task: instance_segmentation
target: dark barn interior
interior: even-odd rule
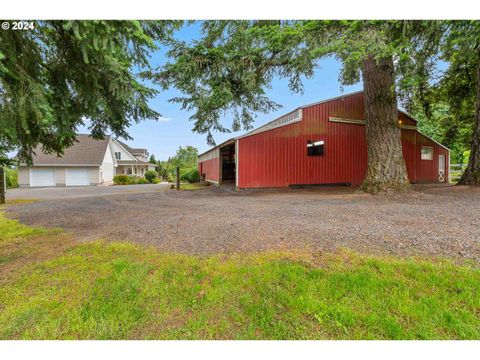
[[[235,181],[235,142],[225,146],[220,149],[221,167],[221,181]]]

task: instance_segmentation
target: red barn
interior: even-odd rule
[[[367,168],[367,152],[363,92],[358,92],[301,107],[242,136],[231,139],[198,156],[198,166],[201,177],[207,181],[219,184],[226,181],[235,182],[236,189],[271,187],[285,187],[299,185],[328,184],[361,185]],[[435,183],[448,181],[449,161],[449,149],[421,133],[417,130],[417,121],[403,111],[398,110],[398,125],[401,129],[403,152],[409,178],[412,183]]]

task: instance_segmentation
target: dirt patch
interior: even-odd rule
[[[0,257],[4,259],[0,265],[0,285],[10,277],[7,276],[20,268],[31,263],[43,261],[63,254],[65,250],[75,244],[72,238],[71,234],[63,233],[58,233],[52,232],[51,234],[34,236],[28,237],[27,239],[23,238],[15,239],[11,240],[0,245]]]
[[[28,224],[52,227],[62,227],[73,233],[77,240],[84,241],[101,238],[116,241],[130,241],[154,246],[161,250],[191,254],[231,253],[297,249],[317,251],[326,250],[331,251],[344,247],[368,254],[379,254],[437,256],[480,260],[480,189],[466,187],[416,186],[414,192],[404,195],[385,197],[373,196],[358,192],[351,188],[322,188],[235,192],[231,189],[211,187],[192,192],[171,190],[144,194],[126,194],[62,200],[50,200],[7,207],[8,215]]]

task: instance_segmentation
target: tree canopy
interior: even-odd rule
[[[451,161],[455,163],[463,163],[468,162],[468,167],[460,183],[476,184],[480,183],[480,101],[479,97],[480,81],[480,21],[447,21],[441,22],[442,26],[441,31],[436,30],[440,34],[439,49],[436,57],[432,59],[424,77],[419,76],[421,86],[412,86],[406,89],[405,94],[409,90],[409,97],[404,105],[420,120],[420,128],[425,132],[451,149]],[[438,72],[435,65],[441,61],[447,69]]]
[[[173,167],[190,168],[197,166],[198,150],[197,148],[193,146],[188,145],[184,147],[180,146],[177,150],[175,156],[169,158],[168,161]]]
[[[134,72],[149,68],[149,53],[157,48],[155,40],[165,40],[173,26],[170,22],[150,21],[37,21],[32,31],[0,31],[0,163],[6,163],[6,152],[19,149],[19,158],[29,162],[33,147],[41,143],[44,151],[61,154],[64,149],[73,144],[77,127],[87,119],[91,122],[90,130],[93,138],[102,138],[108,131],[119,137],[130,138],[126,129],[133,122],[156,118],[160,115],[149,106],[148,102],[157,92],[144,85]]]
[[[422,73],[418,64],[424,65],[436,48],[438,33],[435,22],[422,21],[208,21],[203,24],[203,35],[201,39],[189,44],[182,42],[175,43],[169,54],[173,60],[152,76],[165,88],[173,85],[184,94],[171,100],[181,104],[183,109],[193,110],[194,131],[207,134],[207,140],[213,144],[212,130],[227,132],[231,130],[222,125],[220,119],[228,113],[232,114],[232,130],[250,129],[254,112],[268,112],[280,107],[265,94],[275,76],[287,78],[292,92],[303,91],[302,77],[312,77],[319,61],[324,57],[332,55],[338,58],[343,65],[339,78],[343,85],[364,81],[366,105],[366,125],[369,161],[364,188],[373,192],[404,189],[408,188],[408,179],[401,149],[400,132],[397,125],[397,107],[396,78],[401,74],[405,83],[421,83],[414,78]],[[416,59],[413,67],[411,58]]]
[[[157,162],[154,154],[151,154],[150,158],[149,159],[149,163],[154,164],[158,163]]]

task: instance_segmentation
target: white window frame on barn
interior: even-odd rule
[[[433,160],[433,147],[429,146],[422,146],[421,149],[421,160]]]

